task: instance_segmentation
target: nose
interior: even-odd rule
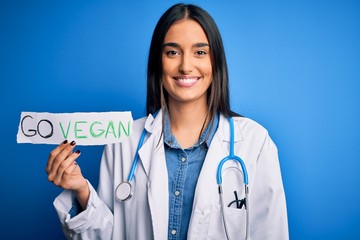
[[[184,54],[182,57],[179,67],[179,72],[180,72],[186,75],[191,73],[193,70],[193,66],[194,68],[192,61],[191,56],[187,55],[189,54]]]

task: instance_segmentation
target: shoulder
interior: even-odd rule
[[[249,144],[254,147],[257,147],[261,149],[263,145],[266,141],[270,139],[268,131],[265,127],[260,124],[252,119],[245,117],[233,117],[234,123],[234,127],[235,141],[243,141]],[[229,122],[227,118],[222,115],[220,121],[221,125],[219,125],[220,130],[221,134],[226,141],[230,136]]]
[[[268,135],[268,133],[267,129],[257,122],[249,118],[240,116],[237,116],[233,117],[235,136],[238,135],[238,137],[245,136],[254,135],[263,136]],[[220,116],[219,123],[219,130],[225,135],[223,136],[228,136],[230,130],[229,127],[229,119],[225,117],[225,116],[221,114]]]
[[[257,122],[249,118],[243,117],[237,117],[233,119],[235,120],[233,121],[237,123],[241,136],[242,135],[243,140],[247,141],[248,143],[258,147],[262,152],[265,149],[275,149],[277,152],[277,148],[275,144],[269,134],[268,130],[263,126]]]
[[[266,128],[257,122],[252,119],[245,117],[234,117],[234,122],[238,127],[238,128],[242,133],[246,135],[253,134],[264,136],[268,135],[268,132]]]

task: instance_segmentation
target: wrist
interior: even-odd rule
[[[84,184],[82,184],[80,188],[74,191],[77,199],[83,211],[84,209],[85,211],[87,204],[90,194],[90,189],[88,185],[88,183],[84,178]]]
[[[86,179],[83,179],[82,183],[81,183],[77,189],[74,189],[75,194],[78,195],[84,195],[84,193],[89,192],[89,189],[88,184]]]

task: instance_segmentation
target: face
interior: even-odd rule
[[[206,108],[207,98],[207,92],[212,80],[212,68],[210,54],[210,48],[208,40],[203,29],[195,20],[186,19],[175,23],[170,27],[165,37],[162,55],[162,82],[164,87],[168,94],[169,105],[174,107],[174,104],[195,103],[205,104]]]

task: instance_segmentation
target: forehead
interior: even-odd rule
[[[168,42],[188,42],[192,44],[192,43],[197,42],[203,42],[208,43],[208,40],[204,31],[200,24],[194,20],[189,19],[185,19],[179,21],[172,24],[167,33],[165,37],[165,43]]]

